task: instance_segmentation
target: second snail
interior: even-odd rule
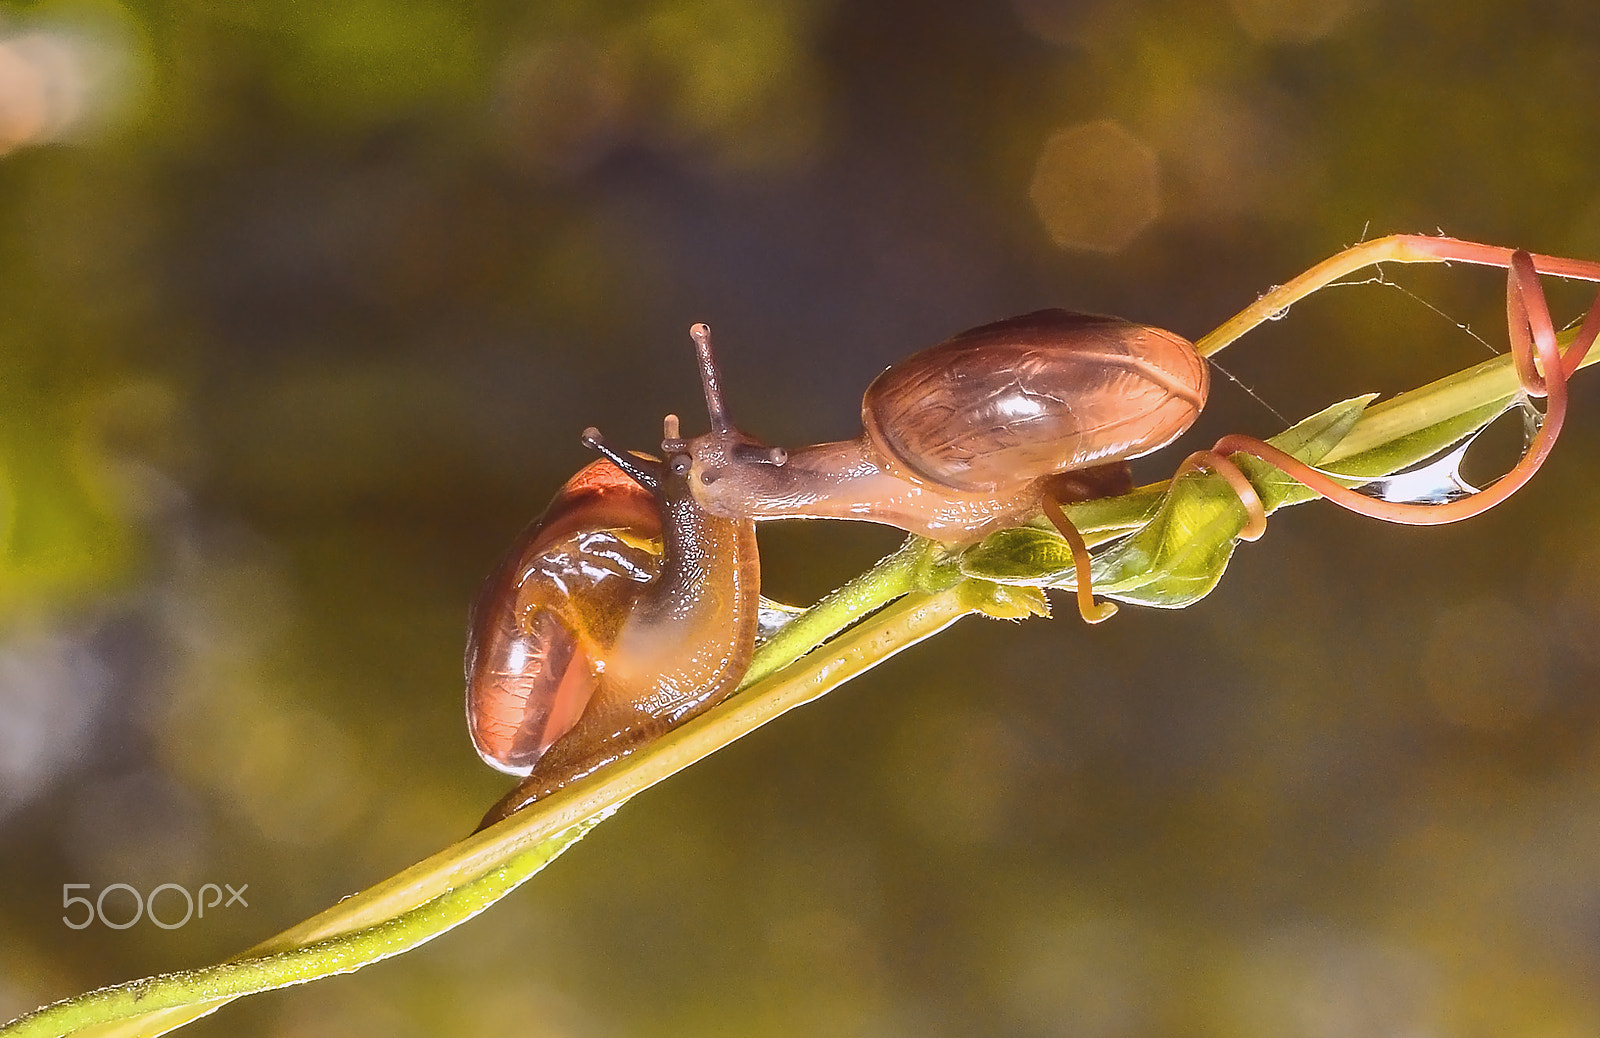
[[[1043,514],[1073,547],[1079,608],[1087,620],[1103,620],[1115,607],[1092,601],[1089,552],[1062,506],[1125,492],[1133,485],[1126,462],[1167,445],[1189,427],[1204,405],[1210,383],[1205,357],[1310,292],[1367,263],[1457,260],[1506,267],[1508,329],[1523,393],[1548,400],[1540,429],[1515,469],[1485,490],[1446,504],[1407,504],[1370,499],[1254,437],[1230,436],[1186,459],[1177,472],[1209,468],[1228,479],[1246,516],[1241,538],[1260,536],[1266,514],[1256,490],[1228,455],[1255,455],[1345,508],[1395,522],[1431,524],[1467,518],[1501,502],[1528,480],[1549,452],[1565,418],[1566,382],[1600,332],[1600,300],[1562,353],[1537,278],[1542,272],[1600,282],[1600,265],[1451,240],[1400,235],[1349,249],[1268,295],[1194,346],[1171,332],[1119,319],[1046,310],[974,328],[893,365],[867,388],[859,438],[794,449],[770,447],[741,432],[729,419],[706,325],[692,328],[712,429],[685,442],[672,415],[665,421],[661,460],[616,452],[591,429],[584,440],[608,456],[574,477],[490,576],[474,608],[467,658],[468,727],[483,759],[524,779],[484,818],[487,825],[611,764],[731,695],[751,660],[760,605],[754,521],[778,518],[856,519],[882,523],[956,546]]]

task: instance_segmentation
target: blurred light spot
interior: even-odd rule
[[[753,5],[735,0],[702,0],[696,3],[651,3],[596,18],[593,26],[543,38],[512,52],[499,71],[498,108],[504,134],[514,153],[530,166],[564,174],[581,171],[623,144],[688,152],[694,159],[731,169],[790,168],[814,160],[823,129],[822,79],[807,46],[818,23],[818,5],[809,2]]]
[[[1161,215],[1161,189],[1156,154],[1113,120],[1100,120],[1057,131],[1046,142],[1037,160],[1030,188],[1032,203],[1053,240],[1062,247],[1112,252],[1120,250]]]
[[[177,680],[173,683],[185,692],[192,689],[209,699],[211,682],[230,683],[239,675],[251,673],[274,645],[288,637],[295,604],[281,567],[245,532],[223,529],[208,540],[185,546],[177,561],[176,577],[161,601],[161,615],[175,644],[182,650],[182,659],[195,671],[192,681]],[[180,699],[173,706],[182,713],[190,705]]]
[[[1111,1038],[1158,1033],[1154,1026],[1156,952],[1150,935],[1128,922],[1107,917],[1076,920],[1044,920],[1037,913],[1020,921],[1004,947],[997,949],[993,965],[1005,970],[1000,982],[1006,1013],[1027,1028],[1023,1033],[1072,1035],[1076,1038]]]
[[[54,632],[33,630],[18,632],[0,646],[0,816],[31,798],[62,770],[80,763],[92,740],[92,724],[109,687],[110,674],[101,662],[80,639]]]
[[[25,146],[63,140],[95,116],[99,115],[119,93],[115,85],[122,58],[107,39],[68,29],[38,29],[0,38],[0,154]]]
[[[188,560],[163,605],[169,632],[183,651],[168,694],[146,721],[172,772],[188,784],[222,803],[269,839],[292,844],[313,844],[339,834],[366,812],[371,783],[355,739],[333,720],[281,693],[287,676],[278,665],[294,635],[294,606],[279,569],[247,547],[228,545]]]
[[[1351,13],[1353,6],[1352,0],[1229,0],[1229,4],[1242,27],[1258,41],[1273,43],[1308,43],[1328,35],[1342,24]]]
[[[579,38],[541,43],[513,54],[502,69],[499,108],[510,145],[529,166],[563,172],[577,172],[601,158],[617,140],[626,111],[628,84],[619,56]]]
[[[1479,730],[1507,729],[1535,715],[1547,699],[1549,674],[1548,646],[1541,628],[1508,603],[1498,598],[1482,598],[1447,610],[1435,620],[1420,663],[1426,691],[1442,715],[1452,723]]]
[[[670,76],[670,89],[661,96],[677,123],[692,134],[716,140],[721,144],[742,147],[736,137],[751,131],[763,136],[784,128],[769,121],[768,115],[784,111],[783,95],[804,84],[807,66],[803,48],[809,21],[806,5],[754,5],[718,0],[714,2],[658,5],[631,26],[631,34],[640,62]]]
[[[1300,1038],[1364,1038],[1375,1035],[1411,1036],[1418,1038],[1440,1034],[1436,1024],[1440,1011],[1437,979],[1430,963],[1413,952],[1366,939],[1357,933],[1344,934],[1307,927],[1264,935],[1236,963],[1221,993],[1225,1017],[1216,1031],[1223,1034],[1293,1036]]]
[[[357,748],[353,740],[328,719],[308,709],[292,708],[282,711],[262,710],[248,730],[235,730],[231,769],[223,783],[231,788],[231,803],[267,838],[288,843],[316,844],[340,832],[364,810],[366,788],[355,765]]]
[[[293,56],[279,71],[279,86],[313,118],[367,119],[413,110],[416,106],[450,100],[477,87],[479,52],[470,17],[460,5],[440,0],[347,0],[337,4],[292,4],[273,15],[273,28],[293,43]]]

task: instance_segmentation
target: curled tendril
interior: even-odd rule
[[[1522,390],[1530,397],[1543,397],[1547,401],[1541,426],[1521,459],[1507,474],[1485,489],[1460,499],[1442,503],[1393,502],[1371,497],[1340,484],[1335,476],[1309,466],[1281,450],[1251,436],[1236,434],[1223,437],[1209,450],[1193,453],[1180,467],[1178,474],[1205,467],[1224,475],[1238,492],[1249,517],[1242,538],[1255,539],[1265,528],[1266,514],[1253,488],[1228,455],[1241,452],[1267,462],[1335,504],[1362,515],[1386,521],[1412,525],[1438,525],[1472,518],[1503,502],[1528,482],[1549,454],[1561,430],[1566,415],[1568,377],[1575,372],[1600,332],[1600,296],[1592,305],[1575,340],[1563,356],[1560,350],[1533,256],[1523,250],[1512,253],[1507,263],[1507,312],[1511,354]]]

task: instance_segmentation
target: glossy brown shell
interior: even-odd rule
[[[607,506],[619,504],[631,512],[631,500],[600,500],[571,510],[553,507],[549,528],[576,527],[577,533],[548,545],[536,534],[522,554],[532,565],[515,563],[486,590],[485,615],[501,615],[509,597],[517,640],[561,650],[569,638],[574,647],[559,675],[541,663],[535,691],[502,711],[504,732],[513,736],[519,770],[531,754],[537,754],[523,781],[489,811],[481,825],[488,825],[627,756],[731,694],[750,664],[760,612],[759,563],[753,522],[712,516],[694,504],[685,470],[652,461],[640,469],[659,489],[648,496],[661,537],[660,555],[597,525],[615,518]],[[526,666],[531,658],[525,653],[499,658]],[[501,683],[500,690],[518,693],[519,685]],[[633,524],[621,532],[636,534],[642,527]],[[497,767],[512,770],[485,754]]]
[[[661,536],[660,516],[653,496],[608,461],[596,461],[569,480],[540,518],[526,528],[481,588],[472,608],[465,659],[467,728],[481,757],[496,769],[524,775],[575,722],[597,685],[591,664],[597,648],[614,642],[617,628],[658,568],[658,556],[635,545]]]
[[[863,423],[871,444],[894,466],[922,481],[966,492],[1002,492],[1043,476],[1145,454],[1166,444],[1190,426],[1205,403],[1209,381],[1207,365],[1190,343],[1169,332],[1110,317],[1044,310],[972,329],[891,366],[870,385],[863,400]]]

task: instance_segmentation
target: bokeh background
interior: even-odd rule
[[[862,388],[886,363],[967,326],[1046,305],[1115,313],[1198,336],[1269,287],[1363,236],[1418,230],[1600,259],[1600,10],[1588,0],[1010,0],[633,0],[80,1],[0,5],[0,1019],[90,987],[221,959],[460,838],[509,783],[474,756],[462,726],[460,658],[468,600],[498,554],[585,457],[576,434],[591,422],[622,443],[651,445],[668,409],[703,422],[685,328],[698,319],[716,328],[737,417],[774,443],[853,435]],[[1083,626],[1064,597],[1056,621],[964,624],[648,792],[496,910],[417,952],[348,977],[248,999],[191,1028],[193,1035],[628,1035],[1539,1036],[1600,1034],[1600,388],[1582,377],[1565,438],[1533,486],[1502,509],[1458,528],[1397,529],[1312,504],[1283,514],[1199,606]],[[1484,270],[1387,268],[1389,282],[1330,290],[1226,352],[1221,363],[1290,420],[1360,391],[1394,392],[1478,361],[1503,340],[1503,279]],[[248,903],[178,928],[66,928],[61,885],[248,883]],[[762,530],[768,593],[808,602],[866,566],[899,538],[866,526],[814,523]],[[1219,375],[1212,408],[1184,444],[1143,463],[1149,479],[1224,431],[1276,432],[1281,420]],[[1584,292],[1561,291],[1558,320],[1581,311]]]

